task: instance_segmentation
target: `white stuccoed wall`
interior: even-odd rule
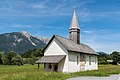
[[[68,52],[67,51],[57,40],[57,39],[54,38],[52,42],[51,42],[47,48],[44,53],[44,56],[49,55],[67,55]]]
[[[59,72],[63,72],[68,73],[68,56],[65,57],[67,58],[65,58],[58,63],[58,70]]]
[[[58,65],[58,71],[63,72],[68,72],[68,54],[67,56],[68,52],[63,46],[63,44],[62,46],[58,40],[54,38],[47,48],[44,53],[44,56],[53,55],[66,55],[66,57],[59,62]]]
[[[97,56],[93,55],[86,55],[86,59],[85,70],[94,70],[98,69],[98,67]],[[89,65],[89,56],[91,56],[91,65]]]
[[[80,71],[80,54],[79,53],[69,52],[68,57],[69,55],[69,62],[68,66],[69,72],[75,72]],[[78,55],[78,59],[79,63],[77,65],[77,57]]]
[[[80,53],[70,52],[69,51],[68,57],[69,55],[69,60],[68,58],[69,62],[68,66],[69,72],[76,72],[80,71]],[[86,58],[85,63],[86,61],[85,66],[85,70],[94,70],[98,69],[98,67],[97,56],[95,55],[89,55],[85,54]],[[89,65],[89,56],[91,56],[91,65]],[[79,64],[77,66],[77,55],[78,57]]]

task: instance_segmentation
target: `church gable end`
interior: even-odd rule
[[[67,51],[61,43],[53,36],[52,40],[51,40],[45,48],[44,51],[44,56],[47,55],[66,55]]]

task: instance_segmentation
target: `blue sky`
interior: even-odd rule
[[[26,31],[30,32],[33,35],[38,36],[51,38],[53,34],[62,35],[60,36],[68,37],[69,35],[68,31],[73,13],[74,0],[0,0],[0,34],[9,32]],[[81,42],[86,44],[90,46],[96,51],[102,51],[110,53],[114,51],[120,51],[120,0],[77,0],[77,14],[81,31]]]

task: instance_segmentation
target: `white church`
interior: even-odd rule
[[[38,64],[38,68],[39,68],[39,64],[44,64],[44,71],[49,71],[64,72],[68,73],[81,71],[90,70],[94,70],[98,69],[97,53],[91,48],[89,46],[82,43],[80,43],[80,29],[77,18],[76,13],[76,8],[74,8],[74,12],[71,23],[69,30],[69,39],[61,36],[55,35],[53,35],[53,36],[44,49],[43,48],[44,56],[42,58],[35,62]]]

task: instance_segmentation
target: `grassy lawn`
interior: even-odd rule
[[[109,76],[111,74],[119,74],[120,72],[120,66],[114,65],[99,65],[99,70],[85,71],[84,71],[73,73],[66,74],[64,73],[48,72],[44,72],[43,70],[43,66],[41,66],[40,70],[37,69],[37,65],[32,65],[16,66],[9,66],[1,65],[0,68],[0,80],[64,80],[71,77],[82,76]]]

